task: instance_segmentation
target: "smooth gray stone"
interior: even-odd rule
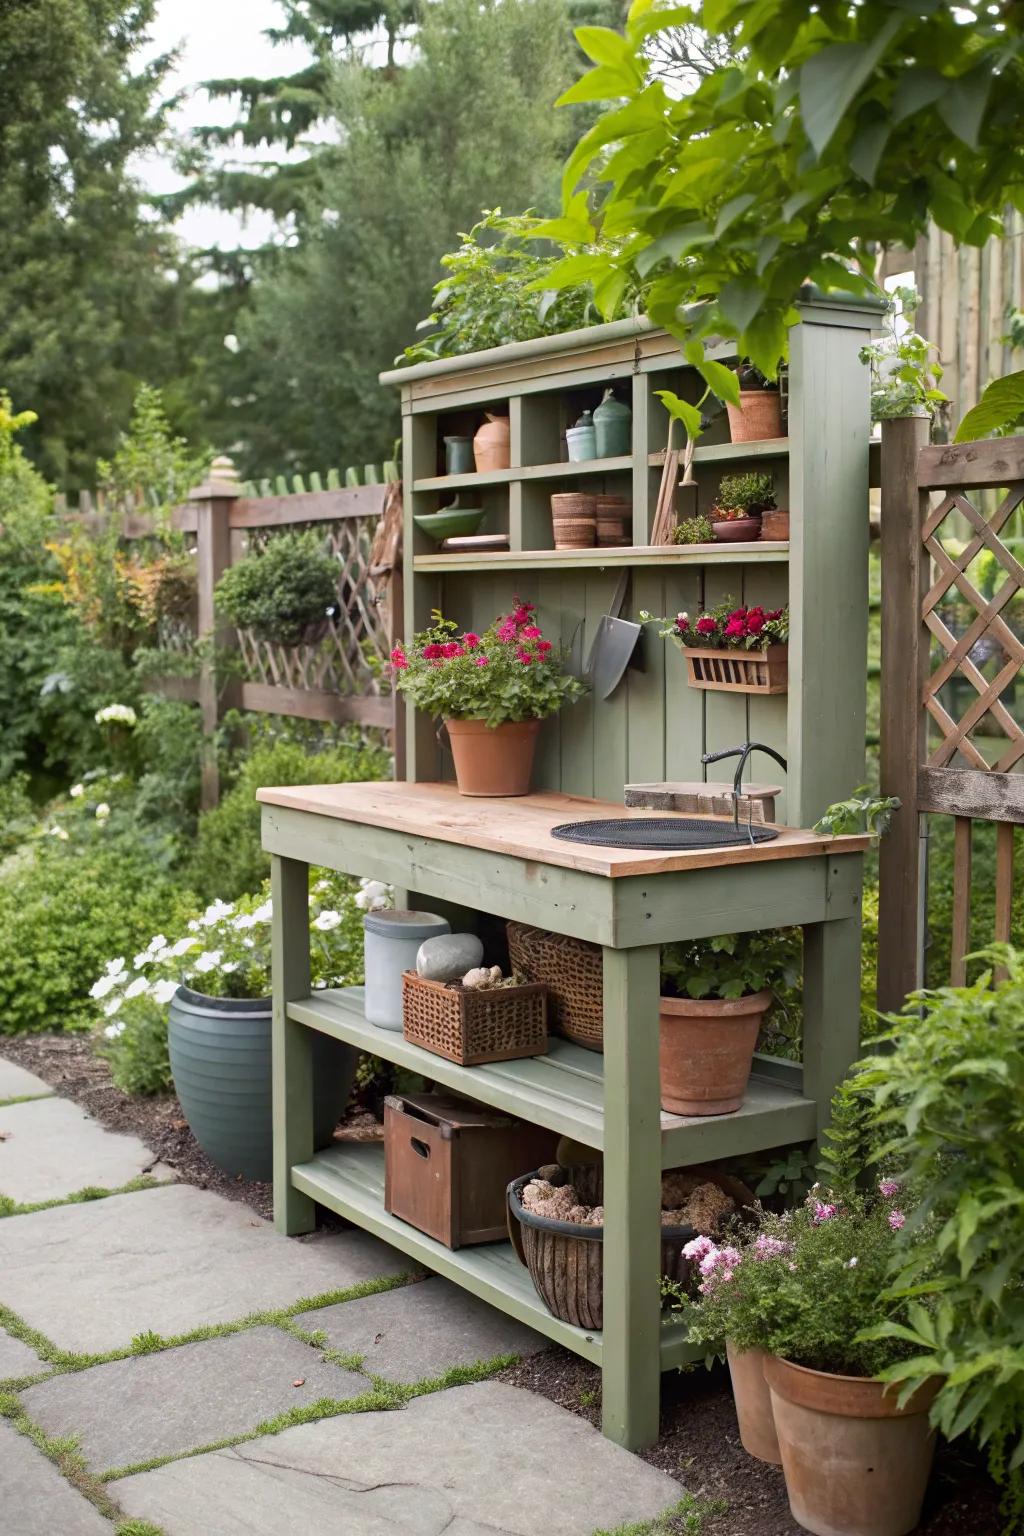
[[[182,1183],[0,1220],[0,1298],[17,1314],[65,1350],[99,1352],[128,1346],[134,1336],[149,1329],[168,1337],[208,1324],[241,1319],[254,1311],[275,1308],[381,1276],[409,1272],[411,1262],[369,1234],[351,1229],[293,1240],[279,1235],[247,1206]]]
[[[55,1376],[21,1394],[28,1416],[54,1436],[79,1435],[81,1451],[92,1471],[99,1473],[166,1455],[178,1454],[247,1431],[288,1409],[326,1398],[344,1400],[360,1396],[372,1386],[365,1377],[325,1362],[319,1351],[277,1328],[267,1326],[100,1365],[86,1371]]]
[[[61,1199],[88,1186],[115,1189],[144,1174],[165,1181],[173,1177],[172,1171],[158,1161],[156,1154],[135,1136],[110,1132],[68,1100],[50,1097],[0,1108],[0,1193],[22,1203]]]
[[[49,1368],[35,1353],[30,1347],[0,1328],[0,1379],[24,1377]]]
[[[111,1536],[112,1527],[87,1500],[68,1483],[53,1464],[25,1437],[5,1421],[0,1420],[0,1528],[6,1536]]]
[[[418,974],[424,978],[443,982],[460,978],[469,970],[479,966],[483,959],[483,944],[477,936],[469,933],[438,935],[424,941],[418,950],[416,966]]]
[[[6,1058],[0,1057],[0,1104],[8,1100],[28,1095],[41,1096],[51,1096],[55,1090],[39,1077]]]
[[[655,1517],[681,1498],[677,1481],[605,1439],[583,1419],[532,1393],[489,1381],[415,1399],[399,1412],[350,1414],[302,1426],[201,1457],[172,1463],[110,1485],[128,1515],[151,1520],[171,1536],[289,1536],[298,1531],[326,1536],[580,1536]]]
[[[443,1278],[435,1277],[398,1290],[362,1298],[302,1314],[299,1320],[308,1329],[324,1329],[331,1347],[364,1357],[363,1370],[393,1382],[412,1383],[441,1375],[449,1367],[473,1364],[507,1354],[528,1356],[549,1345],[547,1339]]]

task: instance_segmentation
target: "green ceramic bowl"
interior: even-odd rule
[[[449,537],[473,534],[478,530],[485,516],[485,508],[448,508],[433,514],[414,515],[414,522],[424,533],[439,542]]]

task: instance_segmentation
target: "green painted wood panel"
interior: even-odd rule
[[[293,1162],[309,1160],[313,1153],[313,1056],[311,1035],[287,1015],[288,1003],[310,992],[310,972],[307,862],[271,855],[271,890],[274,909],[272,932],[272,1100],[274,1168],[274,1221],[279,1231],[292,1236],[315,1228],[315,1210],[313,1201],[293,1187],[289,1173]]]

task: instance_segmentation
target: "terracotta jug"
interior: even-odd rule
[[[510,468],[510,422],[508,417],[500,416],[487,412],[487,420],[477,431],[473,440],[473,450],[477,471],[482,473]]]

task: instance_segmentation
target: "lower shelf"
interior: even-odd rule
[[[542,1334],[598,1365],[602,1360],[602,1335],[581,1330],[552,1316],[538,1296],[526,1269],[521,1265],[510,1243],[491,1243],[452,1251],[384,1210],[384,1154],[381,1145],[359,1144],[329,1148],[292,1168],[292,1185],[329,1209],[342,1216]],[[663,1371],[700,1357],[704,1352],[688,1345],[682,1324],[665,1322],[662,1329],[661,1362]]]

